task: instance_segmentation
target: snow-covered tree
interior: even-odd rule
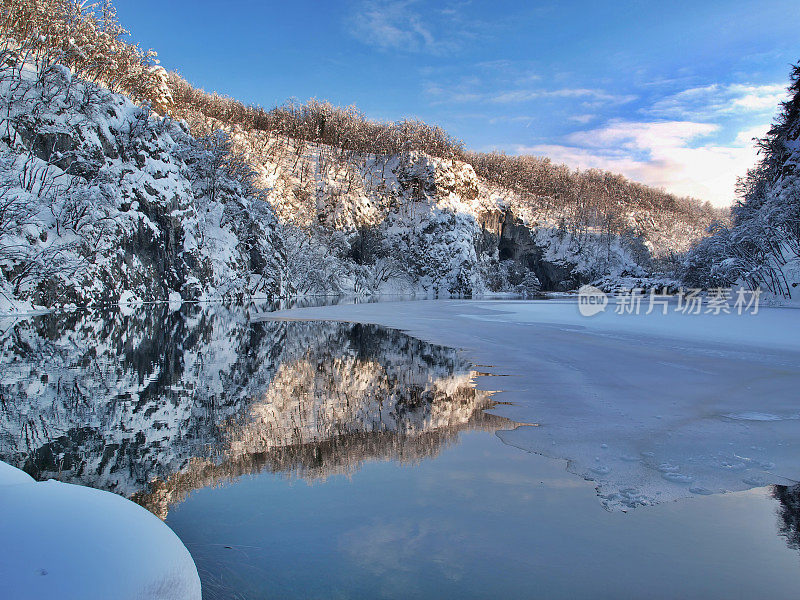
[[[696,284],[717,283],[731,284],[738,282],[754,287],[759,286],[777,295],[790,296],[800,281],[800,63],[792,68],[788,90],[790,98],[782,104],[780,113],[765,138],[759,141],[761,157],[759,163],[740,179],[737,191],[739,198],[732,210],[733,222],[731,227],[715,227],[714,236],[698,243],[687,259],[687,280]]]

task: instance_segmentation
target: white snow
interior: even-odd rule
[[[504,388],[498,399],[513,403],[499,412],[521,423],[539,424],[497,434],[507,443],[530,451],[568,460],[568,471],[597,482],[599,496],[609,509],[622,509],[695,495],[747,489],[772,483],[791,483],[800,478],[800,414],[795,401],[800,384],[800,310],[762,307],[757,315],[684,315],[676,312],[618,316],[611,308],[596,317],[581,317],[574,301],[447,301],[390,302],[298,309],[273,313],[270,318],[337,320],[374,323],[400,329],[431,342],[462,348],[481,370],[511,376],[491,380],[491,389]]]
[[[224,174],[218,182],[219,192],[212,200],[204,188],[203,161],[208,158],[200,143],[170,118],[159,118],[122,95],[107,93],[93,84],[69,76],[69,69],[41,70],[29,64],[22,74],[3,63],[0,67],[0,119],[6,133],[0,143],[0,194],[9,207],[0,236],[0,314],[19,314],[38,310],[37,304],[59,309],[63,304],[102,305],[118,299],[124,311],[140,301],[162,300],[169,290],[179,291],[187,299],[274,295],[280,291],[274,280],[280,278],[276,219],[266,201],[248,192],[243,179]],[[257,243],[244,245],[236,232],[246,231]],[[254,252],[261,257],[257,273],[249,267]],[[152,76],[163,84],[164,70],[155,66]],[[161,252],[181,257],[153,260]]]
[[[0,460],[0,487],[15,485],[35,483],[35,480],[23,471],[5,463]]]
[[[0,537],[3,541],[3,550],[0,554],[0,587],[3,597],[17,600],[34,599],[127,600],[192,600],[201,598],[200,580],[194,563],[187,549],[167,525],[143,508],[118,495],[86,487],[50,481],[38,483],[21,471],[0,461]]]
[[[120,306],[133,306],[141,304],[141,300],[137,298],[135,294],[131,291],[127,290],[121,293],[119,303]]]
[[[182,298],[180,293],[175,291],[169,292],[168,301],[168,306],[171,313],[180,309],[182,305]]]

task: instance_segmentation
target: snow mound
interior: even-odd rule
[[[6,541],[0,562],[0,577],[5,597],[18,600],[56,598],[60,599],[185,600],[201,598],[201,587],[196,567],[187,549],[169,527],[143,508],[115,494],[85,487],[51,481],[38,483],[21,471],[0,461],[0,538]]]
[[[23,471],[4,462],[0,461],[0,486],[6,486],[35,483],[35,480]]]

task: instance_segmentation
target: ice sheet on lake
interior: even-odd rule
[[[513,403],[500,413],[519,422],[539,424],[498,433],[506,443],[534,452],[568,461],[568,471],[596,482],[599,496],[608,509],[623,509],[686,497],[738,490],[775,483],[788,484],[800,478],[800,412],[797,402],[800,385],[800,310],[764,308],[756,315],[617,315],[610,311],[591,318],[581,317],[573,301],[457,301],[453,300],[364,304],[303,309],[273,313],[274,318],[320,319],[368,322],[402,329],[428,341],[463,348],[475,363],[505,377],[502,382],[482,380],[484,386],[505,391],[496,398]]]

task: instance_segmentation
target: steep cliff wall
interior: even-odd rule
[[[6,301],[23,299],[44,306],[114,302],[122,297],[146,300],[167,298],[172,292],[189,299],[279,294],[282,247],[277,222],[267,201],[251,191],[246,175],[236,171],[224,144],[215,146],[213,140],[195,140],[182,123],[153,115],[147,107],[136,106],[129,99],[73,77],[66,68],[0,64],[0,164],[0,294]]]
[[[540,290],[567,290],[600,276],[645,275],[665,238],[656,225],[656,215],[636,213],[633,225],[614,230],[576,220],[567,208],[541,202],[478,178],[471,164],[410,151],[387,155],[361,153],[229,125],[195,114],[191,123],[160,116],[120,95],[79,79],[61,66],[44,67],[14,62],[0,67],[0,164],[0,310],[24,303],[46,307],[157,300],[170,298],[240,300],[244,298],[318,294],[401,293],[460,297],[492,291],[530,294]],[[683,241],[700,232],[671,232]]]

